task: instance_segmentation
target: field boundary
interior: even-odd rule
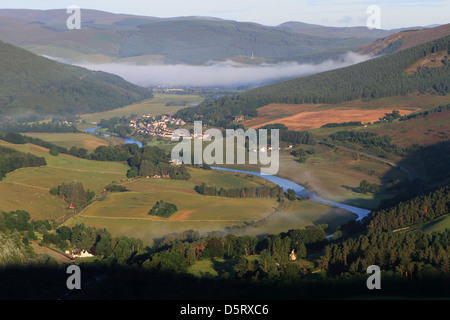
[[[418,179],[418,175],[417,174],[413,169],[409,167],[394,161],[375,156],[370,154],[346,147],[334,144],[333,145],[335,148],[350,152],[360,154],[358,155],[363,156],[386,163],[392,166],[397,166],[408,174],[410,181],[412,181]]]

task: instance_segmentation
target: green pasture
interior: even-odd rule
[[[84,133],[26,133],[26,135],[41,139],[48,142],[52,143],[58,146],[64,147],[69,150],[71,147],[84,148],[90,152],[94,151],[97,147],[102,146],[106,146],[112,143],[112,140],[101,136]]]
[[[7,174],[5,178],[0,182],[0,188],[2,196],[0,198],[0,210],[8,211],[20,209],[30,212],[32,219],[56,219],[67,213],[65,202],[56,196],[50,195],[49,190],[60,185],[63,182],[70,182],[76,180],[81,182],[86,190],[88,189],[98,193],[102,190],[105,185],[115,181],[125,180],[128,166],[121,163],[92,161],[61,154],[57,156],[53,156],[49,154],[47,149],[30,144],[18,145],[11,144],[4,141],[0,141],[0,145],[12,148],[24,152],[28,152],[46,159],[48,166],[26,168],[22,168]]]
[[[155,94],[154,98],[145,101],[120,108],[103,112],[82,115],[81,117],[90,125],[103,119],[110,119],[114,117],[129,117],[133,114],[140,116],[148,114],[154,116],[164,114],[173,114],[179,110],[189,106],[191,104],[201,103],[204,99],[197,95],[191,95],[159,94]],[[174,102],[179,102],[182,101],[187,101],[186,106],[166,106],[167,103]]]

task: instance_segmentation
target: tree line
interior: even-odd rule
[[[369,235],[363,235],[340,242],[331,244],[325,247],[324,254],[320,260],[320,266],[331,275],[338,276],[345,274],[359,274],[365,272],[370,265],[376,265],[386,273],[397,274],[408,279],[420,279],[429,276],[440,278],[450,274],[450,228],[440,233],[427,234],[422,232],[396,233],[376,233]]]
[[[317,142],[314,136],[310,131],[304,130],[300,131],[290,130],[283,124],[277,123],[261,126],[258,130],[262,129],[267,130],[267,134],[269,143],[270,143],[271,133],[271,129],[279,129],[279,140],[287,143],[296,144],[315,145]]]
[[[14,149],[0,146],[0,181],[6,176],[6,174],[14,171],[20,168],[27,167],[35,167],[44,166],[47,164],[45,158],[36,156],[31,154],[18,151]]]
[[[370,153],[372,153],[380,157],[389,157],[389,154],[404,156],[408,154],[414,150],[415,146],[408,147],[402,148],[393,143],[391,137],[387,135],[380,135],[376,133],[372,132],[354,131],[337,131],[327,137],[324,141],[326,144],[328,139],[336,141],[353,143],[359,145],[363,145],[365,150]]]
[[[66,154],[85,159],[98,161],[127,162],[130,167],[126,175],[130,178],[141,176],[145,177],[154,175],[163,176],[167,176],[173,179],[186,180],[190,180],[190,175],[185,166],[174,166],[170,164],[168,154],[158,147],[148,146],[141,148],[136,144],[129,144],[110,146],[99,146],[90,154],[86,148],[72,146],[70,149],[61,147],[38,138],[35,138],[13,132],[0,133],[0,139],[15,144],[23,144],[30,143],[44,147],[49,149],[49,153],[56,156],[60,153]]]
[[[330,128],[343,127],[358,126],[362,126],[362,125],[361,121],[349,121],[351,122],[333,123],[328,123],[324,125],[321,126],[321,128]]]
[[[54,122],[50,122],[34,123],[30,124],[26,123],[19,123],[9,122],[7,123],[2,123],[0,126],[1,130],[5,132],[19,132],[23,133],[28,132],[51,133],[78,133],[82,132],[73,124],[69,124]]]
[[[283,188],[279,186],[270,187],[266,186],[254,187],[230,188],[227,189],[223,188],[219,188],[215,186],[208,186],[203,182],[200,186],[196,186],[195,189],[199,194],[207,196],[217,196],[235,198],[260,198],[279,197],[284,195]]]
[[[267,104],[267,99],[257,99],[259,98],[246,99],[241,96],[231,96],[227,95],[215,100],[208,100],[202,103],[198,106],[190,107],[182,109],[176,112],[175,117],[183,119],[186,122],[193,122],[197,120],[201,120],[206,125],[214,127],[227,128],[232,128],[235,123],[235,117],[242,116],[248,118],[257,117],[257,108],[261,107]]]
[[[419,223],[429,222],[439,217],[449,213],[450,209],[450,185],[445,186],[437,189],[426,194],[415,197],[409,200],[400,202],[392,207],[372,212],[368,217],[367,228],[368,233],[371,234],[389,231],[396,229],[413,225]]]
[[[399,118],[400,121],[405,121],[411,119],[419,118],[421,117],[425,117],[434,113],[447,111],[450,110],[450,104],[445,104],[447,105],[442,105],[431,109],[415,113],[410,113],[412,114],[405,115]]]

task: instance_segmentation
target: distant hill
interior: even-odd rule
[[[253,55],[258,58],[269,59],[279,59],[283,60],[287,57],[302,54],[311,54],[330,49],[357,46],[367,41],[352,37],[344,38],[322,37],[291,32],[280,28],[263,26],[255,23],[247,23],[234,21],[197,19],[179,19],[173,20],[154,21],[141,26],[136,30],[127,32],[127,36],[121,47],[119,55],[123,57],[135,56],[144,54],[149,55],[163,55],[170,62],[174,62],[194,64],[200,64],[210,60],[224,60],[240,56],[249,56]]]
[[[301,22],[294,21],[290,21],[279,25],[278,28],[289,30],[298,33],[326,37],[351,38],[383,38],[400,31],[400,29],[387,30],[379,29],[370,29],[364,26],[356,27],[330,27],[313,24],[309,24]]]
[[[409,30],[405,30],[388,36],[366,45],[358,52],[361,54],[373,56],[387,54],[413,47],[445,36],[450,34],[450,24],[430,28],[413,28]]]
[[[82,30],[67,30],[66,21],[69,15],[63,10],[30,10],[0,9],[0,40],[19,46],[38,54],[76,62],[84,61],[93,62],[118,62],[161,63],[172,64],[176,63],[201,64],[212,60],[219,61],[230,59],[241,61],[248,61],[252,54],[261,62],[294,60],[319,62],[331,58],[335,58],[348,50],[357,51],[364,45],[395,32],[384,30],[369,30],[365,28],[335,28],[312,25],[296,22],[291,22],[275,27],[271,27],[253,23],[232,21],[206,17],[193,17],[161,18],[117,14],[87,9],[81,10]],[[321,51],[325,54],[313,56]]]
[[[414,72],[406,73],[407,69],[423,58],[436,52],[449,50],[450,32],[445,37],[384,56],[369,60],[359,64],[339,69],[277,83],[250,90],[241,95],[246,98],[253,97],[264,98],[271,102],[288,103],[336,103],[361,98],[372,98],[406,94],[416,91],[424,92],[432,87],[436,91],[444,94],[449,91],[450,75],[450,65],[446,62],[435,68],[419,68]]]
[[[450,91],[450,34],[442,38],[400,51],[363,62],[352,66],[276,83],[256,88],[242,93],[234,97],[224,97],[215,101],[206,102],[196,107],[178,111],[177,116],[187,119],[192,120],[202,114],[203,121],[209,121],[216,125],[226,126],[232,124],[235,116],[241,116],[254,117],[257,113],[256,109],[270,103],[302,104],[309,103],[317,104],[322,103],[334,104],[357,99],[368,99],[395,96],[402,96],[416,92],[423,94],[430,92],[441,95],[447,95]],[[433,55],[435,58],[423,59]],[[437,58],[443,60],[431,62]]]
[[[24,119],[40,119],[50,115],[69,115],[104,111],[120,107],[152,97],[152,91],[131,84],[117,76],[101,72],[95,72],[82,68],[63,64],[42,57],[18,47],[0,41],[0,118],[17,117]]]

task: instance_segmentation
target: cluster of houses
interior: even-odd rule
[[[147,176],[146,177],[147,179],[151,178],[152,179],[163,179],[161,178],[165,179],[170,178],[170,175],[163,175],[153,174],[155,175]]]
[[[147,115],[143,115],[142,117],[131,120],[129,126],[133,127],[138,133],[147,134],[154,136],[158,136],[166,138],[171,138],[173,133],[169,126],[171,125],[176,126],[181,126],[186,124],[183,120],[174,118],[172,116],[164,115],[158,119],[154,116]]]

